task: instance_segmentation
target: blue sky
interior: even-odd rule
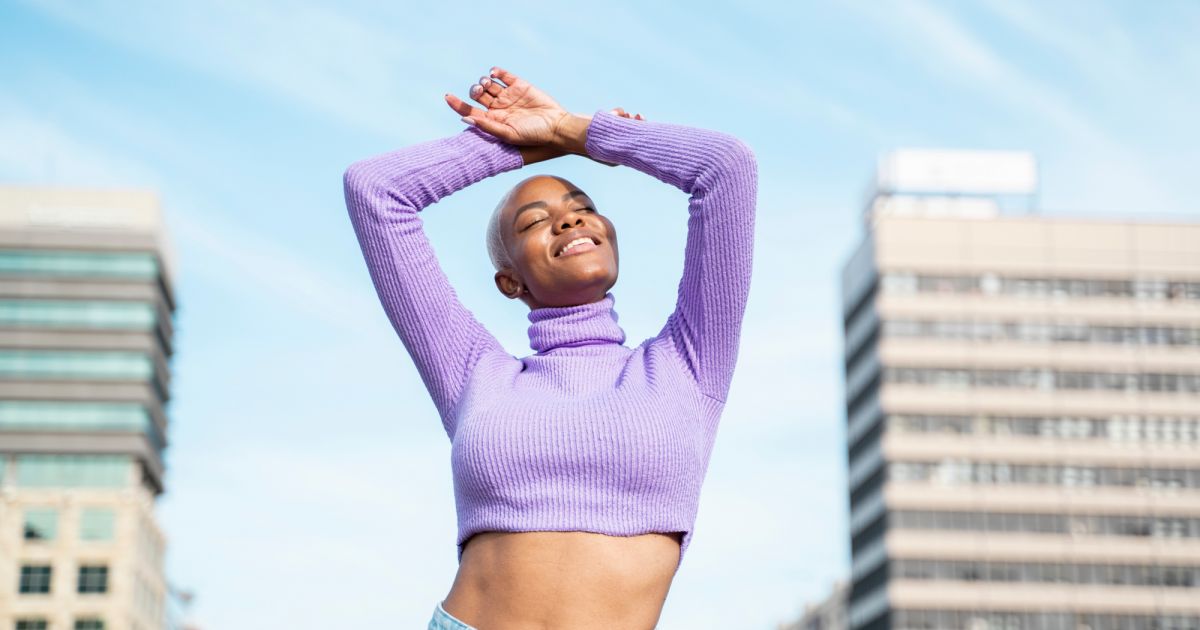
[[[159,513],[170,540],[167,569],[174,582],[196,591],[195,618],[209,628],[419,627],[451,584],[456,564],[448,443],[415,371],[378,305],[344,208],[340,174],[353,160],[462,129],[440,94],[465,89],[492,65],[504,65],[581,113],[619,105],[652,119],[717,129],[737,135],[755,149],[761,170],[755,272],[739,364],[706,481],[694,542],[671,590],[660,628],[767,628],[794,615],[848,570],[837,276],[841,263],[860,238],[864,192],[878,153],[898,147],[1030,149],[1038,155],[1045,213],[1197,216],[1194,169],[1200,162],[1200,44],[1200,2],[867,1],[836,3],[589,3],[571,11],[542,3],[84,2],[0,3],[0,183],[153,188],[160,192],[178,259],[178,328],[168,485]],[[487,215],[506,188],[534,171],[564,175],[587,191],[621,230],[623,273],[614,293],[622,325],[633,342],[656,332],[673,305],[686,227],[686,199],[680,192],[638,173],[571,157],[494,178],[455,195],[425,212],[426,228],[460,297],[515,355],[528,354],[525,311],[495,292],[482,238]]]

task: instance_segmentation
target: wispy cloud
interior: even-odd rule
[[[1112,82],[1132,78],[1139,66],[1137,52],[1128,35],[1109,14],[1109,9],[1098,2],[1089,6],[1087,16],[1073,15],[1071,25],[1065,24],[1046,14],[1045,8],[1034,4],[1001,0],[983,0],[981,6],[1037,44],[1068,60],[1077,74],[1095,82],[1111,85]],[[1086,28],[1081,28],[1080,21],[1086,22]]]
[[[162,182],[154,171],[135,160],[113,155],[109,152],[77,138],[54,120],[38,114],[26,106],[6,98],[0,98],[0,167],[0,179],[15,183],[68,184],[80,186],[124,187],[153,185]]]
[[[274,295],[297,312],[305,313],[345,332],[359,335],[377,332],[382,322],[375,294],[310,263],[275,240],[242,227],[226,224],[204,210],[204,204],[177,186],[172,190],[165,219],[172,239],[183,248],[196,250],[193,259],[184,261],[183,273],[212,274],[213,280],[243,294]],[[6,98],[0,101],[0,164],[0,181],[23,184],[130,188],[149,187],[162,192],[168,187],[157,170],[140,160],[117,153],[82,138],[54,121]]]
[[[198,265],[189,272],[203,275],[216,272],[217,280],[231,285],[236,290],[258,296],[265,294],[274,295],[290,308],[316,318],[333,328],[356,335],[377,335],[385,322],[374,294],[368,291],[352,288],[360,285],[311,264],[279,243],[243,228],[219,222],[212,218],[198,219],[199,213],[192,211],[174,213],[171,221],[173,230],[186,245],[197,248],[196,263],[209,259],[222,261],[219,269]]]
[[[423,80],[414,62],[430,52],[414,48],[409,37],[352,13],[331,6],[305,2],[249,3],[225,0],[194,4],[104,1],[80,3],[67,0],[40,0],[32,3],[47,14],[74,27],[121,45],[177,62],[234,83],[275,94],[328,115],[347,126],[361,128],[395,138],[402,136],[406,129],[423,129],[434,122],[420,109],[409,106],[412,89]],[[437,94],[437,86],[424,91]],[[153,28],[138,27],[153,23]]]
[[[1074,105],[1065,93],[1013,64],[949,13],[921,0],[889,3],[897,15],[882,15],[870,8],[864,8],[862,14],[895,37],[898,45],[906,48],[923,62],[927,70],[959,85],[1034,115],[1061,132],[1078,147],[1074,157],[1076,170],[1089,172],[1098,186],[1111,188],[1122,187],[1122,201],[1137,199],[1139,205],[1182,211],[1190,206],[1145,168],[1147,161],[1136,149],[1123,143],[1106,130],[1094,123],[1083,109]],[[1036,24],[1028,14],[1014,14],[1027,25]],[[1028,26],[1044,30],[1044,26]]]

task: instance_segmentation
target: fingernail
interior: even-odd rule
[[[468,117],[463,117],[462,116],[461,121],[470,126],[476,126],[476,124],[474,120]]]
[[[616,109],[611,109],[609,113],[614,115],[618,115],[618,110]]]

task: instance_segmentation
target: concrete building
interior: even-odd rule
[[[148,192],[0,188],[0,630],[162,630],[165,620],[164,539],[154,515],[155,497],[162,492],[173,313],[172,266],[156,197]]]
[[[1013,206],[1031,206],[1037,191],[1036,167],[1027,154],[962,152],[900,152],[882,160],[866,213],[867,233],[842,270],[852,569],[848,625],[853,629],[1200,629],[1200,223],[1071,218],[1008,211]]]
[[[799,620],[791,623],[780,625],[778,630],[846,630],[848,626],[847,609],[849,590],[849,583],[842,581],[838,581],[827,598],[816,604],[806,604],[804,613]]]

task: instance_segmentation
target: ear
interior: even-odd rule
[[[506,268],[496,272],[494,278],[497,289],[504,295],[510,299],[518,299],[524,292],[524,286],[514,272],[510,269]]]

